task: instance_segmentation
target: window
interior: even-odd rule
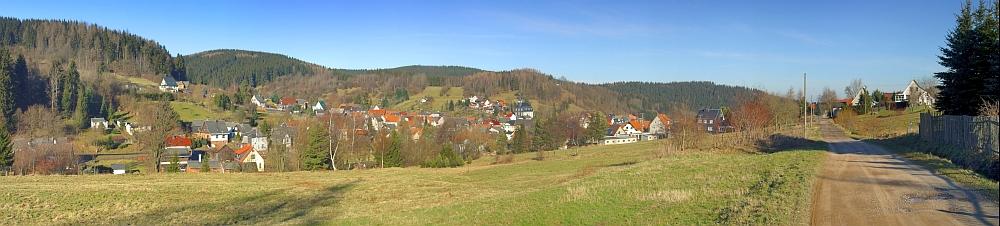
[[[707,131],[711,131],[709,132],[713,131],[713,127],[707,127]]]

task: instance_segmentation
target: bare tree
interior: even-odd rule
[[[856,95],[864,86],[863,81],[860,79],[853,79],[849,85],[845,87],[844,92],[845,92],[845,96],[850,97],[852,97]]]
[[[32,105],[23,111],[17,112],[16,116],[18,124],[18,135],[30,138],[57,137],[63,136],[65,132],[58,113],[40,105]]]
[[[838,99],[836,91],[828,87],[824,87],[824,88],[820,96],[821,107],[823,111],[831,111],[834,104],[837,100]]]
[[[138,117],[139,128],[149,125],[149,129],[142,129],[136,132],[136,138],[138,142],[145,149],[150,152],[151,156],[150,162],[155,171],[159,173],[159,164],[162,152],[165,145],[165,139],[169,136],[179,132],[179,120],[177,115],[167,102],[155,102],[149,105],[141,114],[136,114]]]
[[[931,97],[935,97],[936,98],[940,90],[939,91],[938,85],[940,84],[940,80],[934,77],[930,76],[926,76],[920,78],[916,80],[917,85],[924,89]]]

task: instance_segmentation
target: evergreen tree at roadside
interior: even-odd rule
[[[301,155],[301,162],[303,170],[321,170],[330,168],[329,156],[327,153],[329,146],[328,133],[322,124],[317,124],[308,130],[308,145]]]
[[[996,100],[996,92],[990,92],[996,88],[996,82],[986,85],[991,81],[996,81],[998,76],[995,57],[997,50],[997,35],[996,2],[989,4],[982,3],[975,9],[971,1],[966,1],[957,17],[955,29],[949,33],[946,40],[948,46],[941,48],[942,54],[939,58],[942,66],[946,67],[947,71],[936,73],[936,77],[941,80],[940,91],[935,107],[944,114],[953,115],[976,115],[983,100]],[[995,59],[991,61],[991,56]]]

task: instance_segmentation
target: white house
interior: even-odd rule
[[[261,137],[257,137],[251,138],[251,144],[255,150],[259,151],[263,151],[267,150],[269,141],[267,137],[259,136]]]
[[[108,121],[103,118],[91,118],[90,121],[90,128],[95,129],[109,129],[109,125]]]
[[[933,96],[923,88],[918,85],[915,80],[911,80],[907,87],[902,91],[893,96],[895,102],[910,102],[911,100],[915,102],[910,104],[922,105],[926,105],[928,106],[932,105],[936,102],[936,98]]]
[[[259,107],[260,108],[266,108],[266,102],[257,95],[254,95],[251,99],[252,104],[253,104]]]
[[[250,145],[247,145],[235,151],[235,153],[240,163],[252,163],[255,165],[258,172],[262,172],[264,169],[264,160],[261,154]]]
[[[670,119],[666,115],[661,113],[657,115],[649,125],[649,133],[657,136],[664,137],[668,133],[669,127],[671,123]]]
[[[867,93],[867,88],[865,87],[861,87],[854,96],[852,100],[851,101],[851,105],[853,106],[857,106],[860,104],[861,98],[862,93]]]
[[[522,100],[518,100],[514,108],[514,114],[518,117],[522,119],[532,119],[533,117],[533,109],[530,103],[526,101]]]
[[[161,82],[159,86],[160,91],[165,92],[169,92],[173,93],[178,91],[179,90],[178,86],[178,82],[171,76],[168,75],[161,79]]]
[[[319,114],[326,111],[326,105],[324,101],[320,100],[319,100],[312,106],[312,110],[318,114]]]

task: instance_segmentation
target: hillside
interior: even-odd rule
[[[141,75],[150,77],[171,72],[173,63],[170,54],[163,46],[156,42],[124,31],[114,30],[96,25],[78,21],[21,19],[5,17],[0,17],[0,47],[10,50],[14,55],[21,54],[39,70],[47,72],[54,61],[67,63],[71,61],[75,62],[82,73],[86,75],[96,71],[114,72],[118,74],[133,76]]]
[[[280,54],[241,50],[223,49],[221,50],[211,50],[183,56],[186,66],[188,79],[194,83],[211,85],[218,87],[246,84],[253,87],[270,82],[280,77],[294,75],[308,75],[325,74],[329,71],[324,67]]]
[[[667,83],[645,82],[621,82],[602,84],[601,86],[621,94],[625,97],[639,101],[629,103],[631,108],[645,109],[668,112],[673,111],[672,106],[687,106],[688,110],[696,110],[705,107],[715,108],[735,106],[738,101],[737,97],[747,97],[757,94],[763,94],[763,91],[749,88],[716,84],[708,81],[693,81],[691,82],[673,82]]]

